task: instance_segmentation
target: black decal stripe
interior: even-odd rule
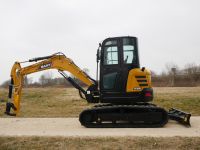
[[[148,84],[139,84],[139,86],[148,86]]]
[[[147,82],[147,80],[136,80],[139,82]]]
[[[146,76],[134,76],[137,78],[146,78]]]

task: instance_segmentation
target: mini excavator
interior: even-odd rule
[[[97,53],[97,79],[95,80],[82,70],[69,58],[62,53],[57,53],[49,56],[30,59],[25,62],[36,62],[31,65],[25,67],[21,67],[21,63],[16,61],[11,70],[11,82],[9,86],[8,102],[6,104],[6,109],[5,113],[8,115],[14,116],[18,115],[20,108],[20,103],[24,77],[25,75],[50,69],[57,69],[60,74],[78,90],[81,98],[85,99],[89,103],[99,103],[92,107],[81,112],[79,116],[79,120],[82,125],[89,128],[104,128],[127,127],[125,128],[134,127],[162,127],[167,123],[169,119],[175,120],[185,125],[190,126],[190,116],[192,115],[173,108],[168,111],[149,102],[153,101],[153,91],[151,83],[151,74],[149,70],[144,67],[140,68],[138,51],[137,38],[135,37],[125,36],[123,37],[106,38],[99,46]],[[65,73],[64,71],[70,72],[72,74],[78,79],[87,85],[87,89],[81,87],[79,83]]]

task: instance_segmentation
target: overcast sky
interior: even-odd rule
[[[96,68],[96,51],[99,42],[108,37],[129,35],[139,37],[139,50],[141,66],[145,66],[157,72],[164,70],[166,63],[172,62],[181,67],[188,63],[193,63],[200,64],[200,0],[0,0],[0,83],[9,78],[11,67],[16,60],[21,61],[40,56],[45,56],[60,51],[64,52],[67,56],[74,60],[75,63],[82,68],[89,68],[91,76],[95,78]],[[32,76],[37,78],[38,75]]]

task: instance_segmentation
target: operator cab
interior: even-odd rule
[[[106,103],[132,103],[135,97],[135,93],[127,93],[126,90],[128,75],[130,70],[135,68],[139,68],[140,67],[139,63],[138,50],[137,42],[137,38],[135,37],[125,36],[127,37],[120,37],[108,38],[103,41],[101,45],[101,50],[99,55],[97,54],[98,57],[100,61],[100,86],[99,84],[100,92],[100,101]]]

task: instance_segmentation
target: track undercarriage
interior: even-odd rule
[[[85,110],[80,114],[79,119],[80,123],[84,126],[90,128],[135,128],[133,127],[142,128],[146,128],[163,127],[168,121],[168,119],[176,120],[185,125],[190,125],[189,120],[191,115],[183,112],[181,112],[183,114],[179,115],[177,114],[181,111],[176,110],[176,114],[174,108],[173,110],[174,112],[170,111],[168,112],[164,109],[157,106],[153,104],[147,103],[138,103],[134,105],[121,105],[105,104],[95,105],[93,108]]]

